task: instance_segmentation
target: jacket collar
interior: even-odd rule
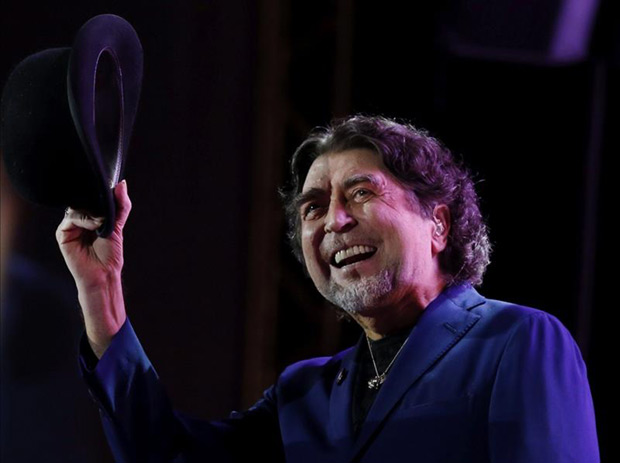
[[[344,461],[352,459],[365,445],[408,389],[416,382],[453,347],[460,341],[479,319],[479,315],[470,312],[471,309],[484,303],[485,299],[469,284],[449,286],[434,300],[426,308],[409,336],[407,343],[394,363],[366,418],[357,440],[354,443],[351,414],[353,383],[357,368],[358,349],[367,348],[363,334],[355,347],[342,352],[336,356],[341,362],[340,372],[335,379],[330,400],[330,414],[329,431],[334,441],[351,443],[343,447],[354,451]],[[342,381],[342,374],[347,376]]]

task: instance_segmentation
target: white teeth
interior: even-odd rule
[[[348,248],[344,250],[338,251],[335,256],[335,263],[338,264],[343,260],[349,257],[359,254],[373,252],[375,249],[369,246],[360,245],[356,245]]]

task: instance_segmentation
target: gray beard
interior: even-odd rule
[[[346,286],[343,286],[331,281],[326,291],[322,292],[323,296],[333,304],[339,307],[350,314],[361,314],[380,305],[384,299],[396,286],[395,273],[386,268],[377,274],[363,278]]]

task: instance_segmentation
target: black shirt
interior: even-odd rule
[[[353,387],[352,414],[352,418],[354,433],[357,435],[376,396],[380,389],[370,389],[368,386],[368,381],[377,375],[368,349],[368,345],[365,339],[363,339],[358,353],[357,364],[357,371]],[[383,373],[390,364],[412,331],[412,326],[403,331],[383,338],[375,341],[370,340],[370,344],[379,374]],[[393,367],[393,363],[386,375],[387,377]]]

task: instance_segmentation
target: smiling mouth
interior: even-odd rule
[[[357,245],[337,252],[332,259],[331,264],[337,268],[341,268],[370,258],[377,252],[377,248],[363,245]]]

